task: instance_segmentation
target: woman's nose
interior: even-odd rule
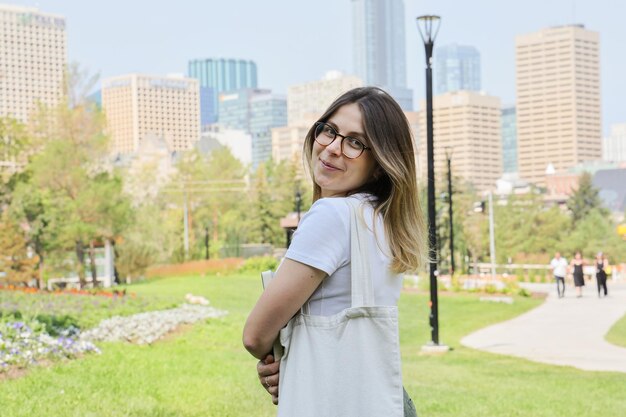
[[[342,151],[341,149],[342,145],[342,138],[338,136],[337,136],[333,142],[329,144],[326,148],[330,153],[337,155],[341,155]]]

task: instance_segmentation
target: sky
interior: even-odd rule
[[[188,59],[216,57],[250,59],[258,63],[259,87],[285,94],[289,85],[319,80],[329,69],[352,73],[352,33],[351,0],[177,0],[102,0],[0,0],[7,3],[38,8],[42,11],[66,16],[69,60],[104,78],[134,72],[162,75],[186,72]],[[426,14],[438,14],[443,20],[434,46],[456,43],[475,46],[481,54],[482,89],[488,94],[500,97],[503,104],[515,104],[515,36],[532,32],[548,27],[575,23],[600,33],[601,89],[603,134],[608,134],[611,123],[626,123],[626,31],[626,0],[404,0],[407,68],[407,85],[414,90],[416,109],[424,93],[424,48],[417,29],[415,17]]]

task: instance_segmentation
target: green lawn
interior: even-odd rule
[[[230,311],[227,317],[195,325],[152,346],[135,346],[119,343],[104,344],[102,356],[91,355],[79,360],[33,369],[23,378],[0,382],[0,417],[37,416],[172,416],[259,417],[275,415],[275,408],[257,381],[255,371],[256,360],[246,353],[240,342],[243,322],[262,288],[257,274],[218,277],[172,278],[132,286],[132,291],[142,295],[182,296],[189,292],[210,298],[212,306]],[[440,300],[441,341],[453,347],[453,351],[443,356],[420,356],[420,346],[429,340],[427,295],[404,293],[400,304],[404,381],[417,406],[420,416],[626,416],[626,374],[577,371],[571,368],[542,365],[522,360],[483,353],[460,347],[459,340],[462,336],[483,326],[510,318],[538,304],[539,300],[517,299],[514,305],[479,303],[476,295],[441,295]]]
[[[606,340],[611,343],[620,346],[626,347],[626,315],[619,320],[619,321],[615,323],[609,331],[606,336]]]

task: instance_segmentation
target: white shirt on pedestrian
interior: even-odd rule
[[[566,270],[568,265],[567,260],[563,257],[558,258],[560,259],[554,258],[550,261],[550,266],[553,270],[554,277],[555,276],[564,278],[566,275]]]

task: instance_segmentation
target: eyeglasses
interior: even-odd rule
[[[330,145],[336,138],[338,136],[342,138],[341,143],[341,150],[343,155],[350,159],[358,158],[363,152],[364,150],[368,150],[372,149],[366,146],[358,139],[348,136],[344,136],[338,133],[335,128],[328,124],[323,122],[315,122],[315,141],[325,147]]]

